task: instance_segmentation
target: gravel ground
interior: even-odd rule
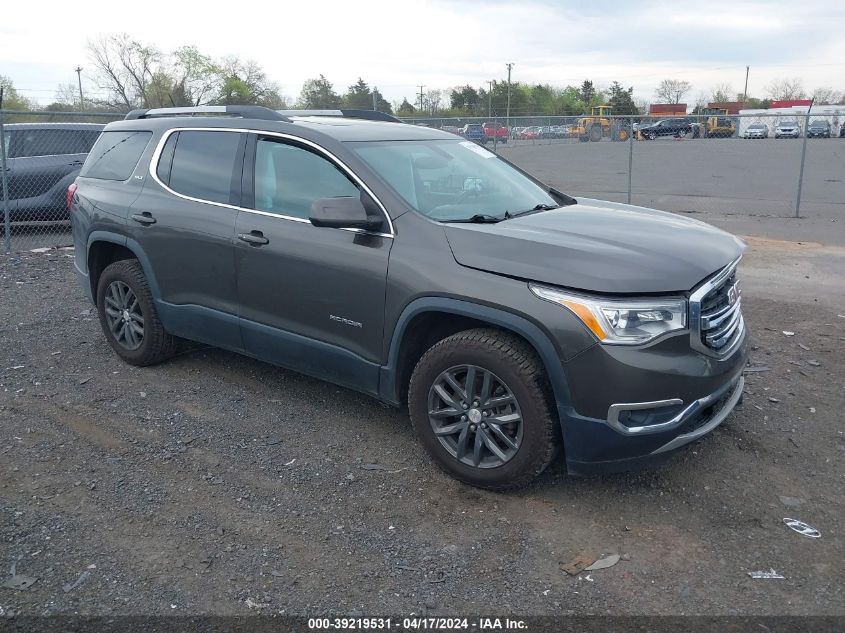
[[[121,363],[104,341],[95,314],[75,282],[69,250],[0,259],[0,580],[12,572],[38,579],[28,590],[0,588],[0,608],[4,614],[382,614],[435,613],[606,614],[845,614],[843,436],[845,313],[839,296],[813,297],[813,287],[841,287],[841,278],[830,273],[815,286],[805,269],[828,268],[831,256],[842,271],[842,248],[830,255],[783,254],[783,245],[759,239],[744,262],[746,315],[755,340],[751,364],[771,369],[747,374],[745,402],[720,429],[654,471],[588,478],[569,478],[558,460],[531,489],[504,495],[475,490],[452,480],[434,468],[413,439],[407,415],[361,395],[220,350],[194,347],[161,366],[139,369]],[[568,577],[559,566],[584,553],[623,555],[610,569]],[[820,540],[803,537],[782,524],[784,516],[802,519],[822,531]],[[754,580],[746,572],[773,569],[786,577],[781,580]],[[802,295],[771,286],[778,278],[806,287]]]

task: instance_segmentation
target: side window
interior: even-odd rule
[[[106,131],[101,134],[91,150],[80,172],[80,176],[106,180],[124,181],[130,177],[153,134],[148,131]]]
[[[357,186],[337,167],[324,157],[301,147],[270,140],[258,139],[256,149],[255,172],[255,209],[301,218],[309,218],[311,204],[317,199],[331,197],[358,197],[360,193]]]
[[[176,143],[179,136],[179,132],[173,132],[168,138],[161,152],[156,173],[158,177],[164,184],[169,186],[174,152]]]
[[[170,172],[169,187],[178,193],[205,201],[209,201],[230,204],[234,167],[239,156],[240,132],[196,131],[181,131],[175,143]]]

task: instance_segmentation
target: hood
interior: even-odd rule
[[[444,224],[445,232],[455,259],[460,265],[481,270],[593,293],[632,294],[683,292],[690,290],[705,278],[739,257],[745,247],[741,240],[708,224],[666,212],[610,202],[579,198],[577,204],[515,218],[494,224]]]

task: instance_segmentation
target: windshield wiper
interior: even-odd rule
[[[496,223],[514,216],[506,212],[504,217],[499,217],[488,214],[476,214],[468,218],[455,219],[451,220],[441,220],[442,223]]]
[[[552,210],[555,209],[560,208],[560,205],[556,205],[543,203],[539,203],[532,208],[522,211],[517,212],[508,215],[511,217],[516,217],[540,211]]]

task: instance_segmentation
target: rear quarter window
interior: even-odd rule
[[[130,177],[152,136],[150,131],[106,131],[101,134],[91,150],[79,175],[85,177],[106,180],[124,181]]]

